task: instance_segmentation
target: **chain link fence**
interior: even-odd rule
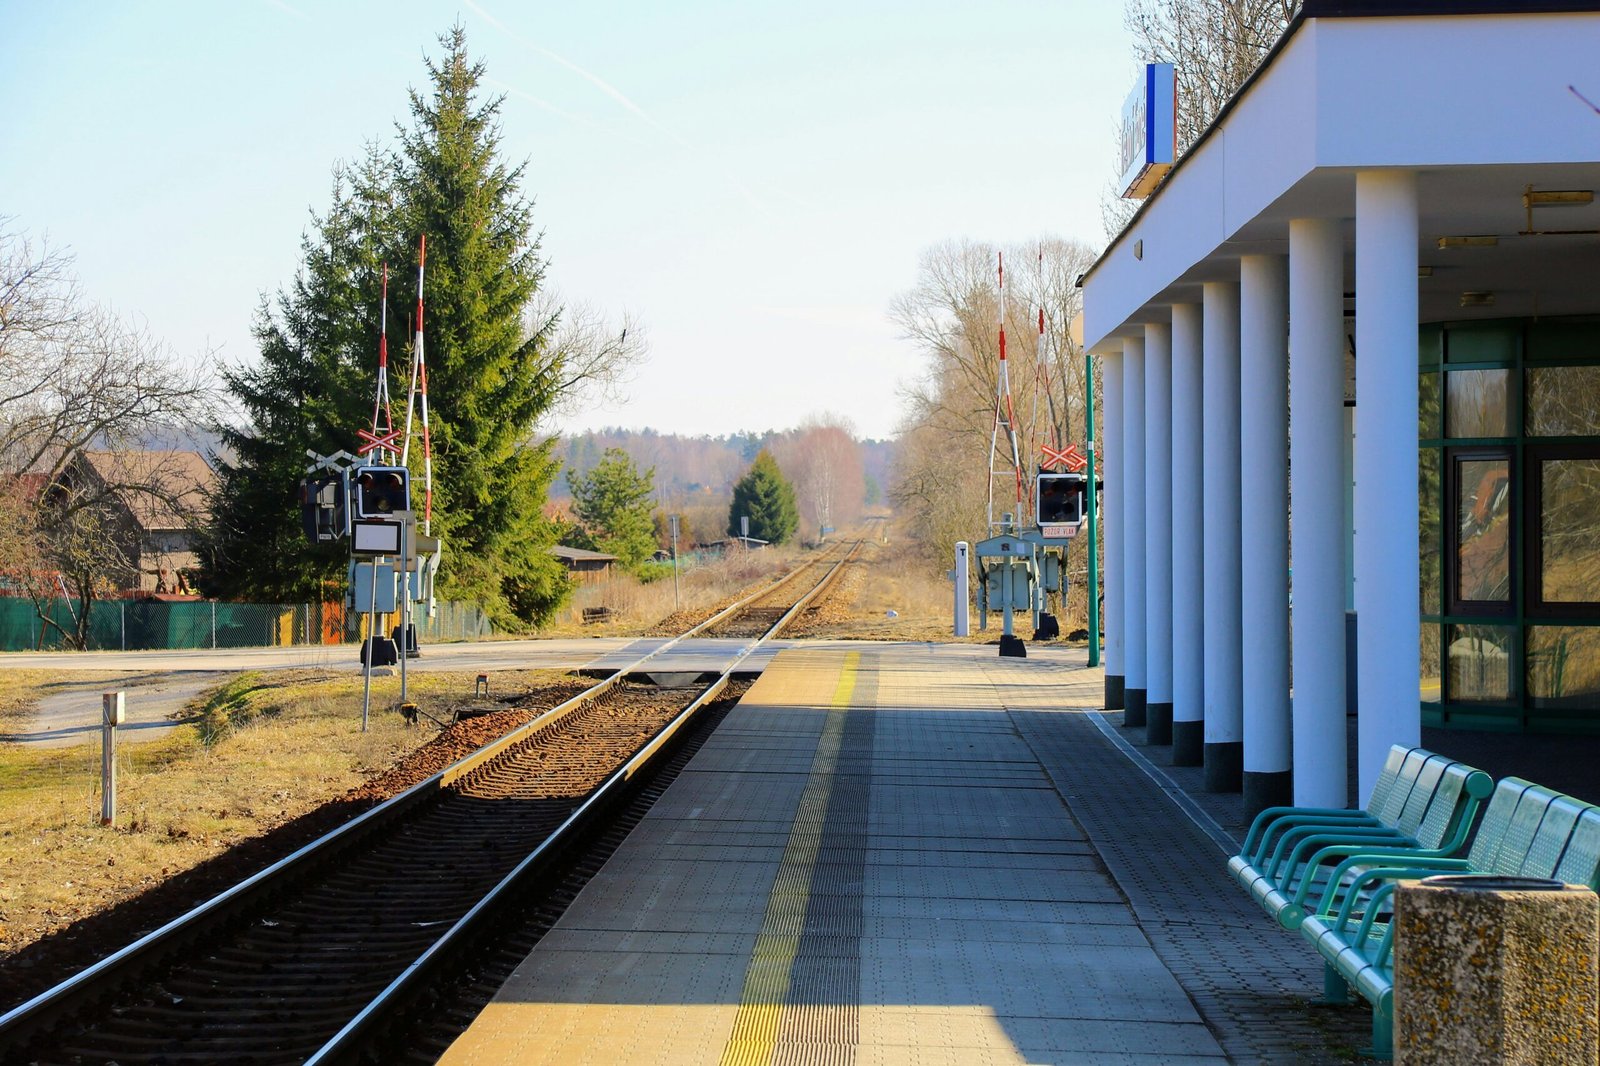
[[[147,650],[229,648],[356,643],[360,640],[361,617],[339,603],[249,604],[203,601],[106,600],[90,604],[88,650]],[[67,646],[54,626],[41,619],[41,612],[29,598],[0,597],[0,651],[56,650]],[[486,614],[474,603],[440,602],[431,619],[420,614],[413,618],[419,643],[487,639],[494,635]],[[59,599],[42,604],[42,613],[69,631],[76,631],[77,603]]]

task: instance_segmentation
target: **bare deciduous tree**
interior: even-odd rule
[[[796,429],[773,440],[769,447],[781,468],[794,484],[804,532],[808,535],[825,527],[838,528],[856,521],[864,507],[865,483],[864,465],[859,444],[848,420],[831,414],[809,416]]]
[[[890,315],[928,360],[926,373],[905,390],[910,410],[903,430],[898,482],[893,494],[898,503],[922,515],[915,534],[926,546],[930,563],[941,567],[951,541],[985,536],[987,485],[998,381],[998,293],[995,246],[966,240],[938,245],[923,253],[917,286],[894,301]],[[1028,497],[1044,444],[1059,446],[1084,441],[1084,365],[1081,352],[1070,340],[1067,326],[1082,302],[1075,280],[1094,259],[1090,250],[1076,242],[1048,239],[1034,245],[1005,248],[1007,360],[1021,471],[1011,463],[1009,443],[1003,446],[995,492],[995,512],[1015,510],[1015,483],[1020,474]],[[1037,317],[1044,310],[1043,345]]]
[[[173,484],[168,471],[141,464],[124,476],[84,479],[70,486],[62,479],[69,466],[88,450],[143,450],[166,433],[202,423],[215,399],[206,359],[195,369],[184,369],[147,329],[84,299],[71,270],[71,257],[16,232],[0,218],[0,473],[10,487],[0,511],[6,541],[3,565],[40,605],[63,591],[83,607],[72,632],[58,626],[80,648],[87,636],[87,606],[109,587],[110,575],[127,566],[125,554],[107,531],[112,501],[125,508],[139,496],[174,507],[192,486]]]
[[[547,421],[570,413],[578,405],[603,403],[616,399],[648,352],[647,328],[630,313],[623,312],[619,321],[608,318],[602,311],[586,303],[562,304],[560,296],[553,288],[540,287],[525,317],[531,333],[553,327],[549,342],[541,350],[541,356],[554,369],[555,399],[544,416]]]

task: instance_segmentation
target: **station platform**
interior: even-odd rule
[[[1082,651],[1031,648],[1028,660],[1002,659],[982,645],[862,645],[782,650],[692,761],[441,1061],[451,1064],[509,1063],[1092,1063],[1349,1062],[1368,1025],[1360,1008],[1309,1009],[1321,976],[1291,936],[1274,929],[1225,875],[1226,831],[1184,801],[1174,783],[1117,736],[1119,716],[1101,713],[1102,672],[1084,668]]]

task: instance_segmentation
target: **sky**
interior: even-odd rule
[[[1115,167],[1115,119],[1137,71],[1117,0],[808,0],[792,3],[722,0],[316,3],[311,0],[70,0],[38,5],[9,0],[0,52],[0,95],[9,110],[0,139],[0,214],[12,230],[70,252],[87,295],[143,322],[182,358],[238,365],[256,358],[249,325],[262,297],[293,280],[311,213],[328,207],[335,164],[355,159],[370,140],[389,146],[443,33],[459,19],[491,92],[503,93],[502,152],[522,162],[551,283],[563,299],[633,316],[648,329],[649,351],[614,404],[586,404],[555,427],[569,432],[610,425],[698,435],[787,428],[822,412],[847,417],[861,436],[890,437],[903,418],[899,391],[924,365],[887,315],[892,298],[915,285],[919,253],[948,239],[1022,243],[1047,234],[1103,245],[1099,202]]]

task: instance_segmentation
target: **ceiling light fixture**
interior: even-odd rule
[[[1430,278],[1433,274],[1434,268],[1430,265],[1419,265],[1418,270],[1418,278]]]
[[[1494,235],[1461,235],[1440,237],[1437,242],[1437,247],[1442,250],[1466,247],[1495,247],[1500,239]]]
[[[1577,206],[1591,204],[1595,198],[1592,190],[1556,190],[1534,191],[1530,186],[1525,189],[1523,196],[1524,207],[1530,208],[1542,206]]]
[[[1490,291],[1463,291],[1460,296],[1460,306],[1465,308],[1493,306],[1495,301],[1495,294]]]

